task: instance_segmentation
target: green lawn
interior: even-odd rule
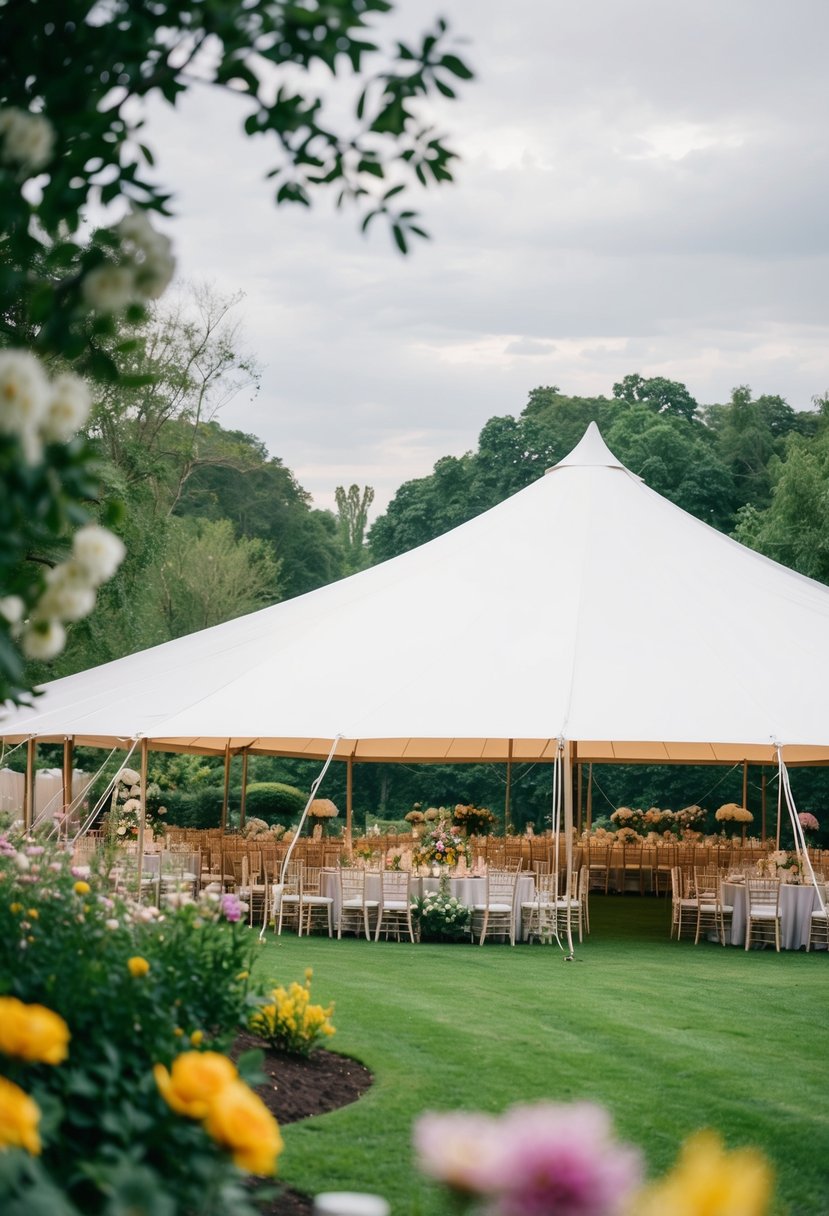
[[[668,901],[612,896],[591,898],[592,936],[576,949],[576,961],[566,962],[556,946],[421,945],[269,935],[257,965],[257,977],[287,982],[314,967],[313,997],[336,1002],[334,1049],[358,1058],[375,1072],[375,1085],[357,1104],[287,1128],[280,1174],[287,1183],[309,1193],[342,1189],[381,1192],[391,1200],[395,1216],[439,1211],[438,1199],[411,1168],[409,1143],[412,1119],[422,1110],[461,1107],[498,1111],[517,1101],[591,1099],[610,1107],[620,1136],[643,1147],[652,1173],[668,1168],[684,1135],[704,1125],[719,1129],[730,1146],[751,1143],[762,1148],[777,1167],[779,1210],[793,1216],[824,1216],[829,1209],[829,959],[825,953],[754,951],[668,940]]]

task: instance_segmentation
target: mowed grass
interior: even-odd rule
[[[754,951],[668,940],[669,903],[663,899],[607,896],[591,898],[592,933],[568,963],[556,946],[421,945],[269,935],[257,962],[256,978],[288,983],[313,966],[313,999],[335,1002],[336,1035],[329,1047],[362,1060],[375,1073],[375,1085],[357,1104],[283,1129],[286,1145],[279,1169],[283,1181],[303,1191],[354,1190],[385,1194],[397,1216],[416,1211],[428,1216],[443,1209],[440,1198],[413,1169],[410,1144],[412,1120],[422,1111],[458,1108],[498,1111],[517,1101],[590,1099],[611,1110],[619,1136],[642,1146],[651,1175],[668,1169],[684,1136],[703,1125],[719,1130],[729,1146],[756,1144],[771,1158],[777,1172],[777,1212],[795,1216],[824,1216],[829,1210],[829,964],[826,953]]]

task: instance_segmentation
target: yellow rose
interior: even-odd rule
[[[192,1031],[190,1037],[190,1041],[193,1047],[199,1047],[203,1041],[204,1037],[203,1031],[199,1029]]]
[[[68,1054],[69,1029],[63,1017],[38,1004],[28,1005],[13,997],[0,997],[0,1049],[3,1053],[29,1061],[56,1065],[65,1060]]]
[[[237,1080],[226,1086],[215,1098],[205,1121],[206,1130],[215,1141],[230,1151],[234,1162],[240,1169],[259,1175],[272,1175],[276,1173],[277,1159],[283,1148],[283,1141],[276,1121],[258,1096],[242,1082]]]
[[[641,1194],[635,1206],[636,1216],[698,1216],[702,1213],[712,1216],[767,1216],[772,1198],[773,1176],[770,1165],[759,1151],[749,1148],[726,1152],[719,1137],[711,1131],[699,1131],[687,1140],[672,1171]]]
[[[40,1111],[34,1100],[16,1085],[0,1076],[0,1149],[11,1147],[23,1148],[31,1154],[38,1155],[41,1151],[41,1143],[38,1128],[40,1117]]]
[[[131,976],[138,978],[146,975],[150,969],[150,965],[148,961],[141,956],[133,956],[128,959],[127,965]]]
[[[79,895],[85,895],[90,893],[91,889],[90,885],[86,881],[80,880],[75,883],[73,889]]]
[[[226,1057],[216,1052],[183,1052],[174,1060],[170,1072],[161,1064],[155,1064],[153,1071],[156,1082],[162,1096],[171,1108],[178,1113],[194,1119],[205,1119],[213,1101],[237,1076],[236,1066]]]

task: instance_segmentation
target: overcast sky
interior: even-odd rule
[[[829,387],[827,226],[829,98],[826,62],[829,4],[820,0],[487,0],[397,0],[394,16],[376,21],[386,38],[427,29],[434,15],[446,16],[478,78],[461,89],[461,100],[436,107],[437,121],[461,156],[456,185],[411,196],[433,238],[405,259],[395,253],[382,226],[363,239],[353,214],[334,212],[324,199],[313,210],[276,208],[264,173],[276,162],[265,141],[241,136],[242,103],[197,90],[175,111],[154,109],[147,135],[158,155],[158,178],[174,190],[176,219],[168,224],[182,273],[246,295],[242,308],[249,346],[265,369],[257,398],[244,394],[224,409],[219,421],[257,434],[295,473],[319,506],[332,506],[336,484],[372,484],[377,490],[376,515],[404,480],[428,474],[437,458],[470,450],[489,416],[520,412],[532,387],[551,383],[574,394],[611,393],[613,382],[631,371],[679,379],[703,403],[726,400],[736,383],[783,396],[798,410]]]

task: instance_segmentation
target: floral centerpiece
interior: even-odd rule
[[[673,813],[674,824],[686,838],[691,836],[696,837],[700,833],[707,814],[705,809],[696,804],[692,804]]]
[[[799,812],[798,817],[802,830],[807,836],[807,843],[810,835],[819,832],[820,828],[819,822],[815,815],[809,812]]]
[[[421,826],[425,820],[425,816],[420,805],[416,803],[410,811],[404,816],[404,820],[411,825],[413,834],[417,834]]]
[[[776,850],[769,855],[761,865],[766,874],[788,884],[801,884],[803,875],[801,862],[796,853],[790,853],[783,850]]]
[[[418,846],[413,852],[413,864],[417,866],[424,865],[436,865],[455,868],[463,858],[468,865],[470,858],[469,847],[459,828],[454,826],[446,819],[440,819],[435,826],[421,838]]]
[[[487,808],[479,807],[472,805],[457,804],[452,814],[452,820],[454,825],[464,830],[471,835],[483,835],[489,833],[496,821],[495,815]]]

